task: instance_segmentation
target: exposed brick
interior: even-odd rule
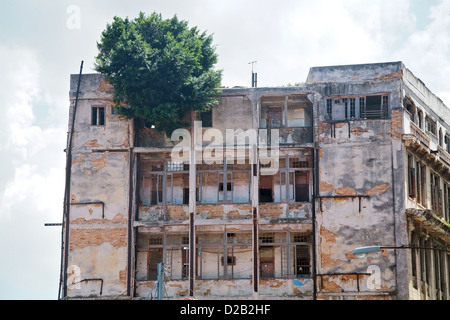
[[[123,247],[127,246],[127,228],[95,228],[91,229],[70,229],[70,250],[81,249],[90,246],[98,246],[104,243],[111,243],[115,247]]]

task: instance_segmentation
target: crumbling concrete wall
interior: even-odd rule
[[[129,183],[129,147],[133,144],[131,122],[117,115],[112,114],[111,89],[98,74],[82,75],[80,93],[76,113],[73,141],[70,186],[71,196],[69,210],[69,241],[67,266],[68,270],[68,297],[84,296],[93,296],[97,297],[119,295],[127,290],[128,219]],[[105,111],[105,125],[91,125],[91,110],[92,106],[103,107]],[[73,118],[78,77],[72,75],[70,97],[71,101],[70,120]]]
[[[319,294],[324,298],[337,293],[358,295],[362,292],[387,295],[393,294],[397,288],[398,265],[392,252],[372,256],[366,259],[358,259],[351,253],[356,247],[376,245],[396,245],[401,226],[397,217],[402,215],[403,192],[403,152],[400,141],[402,129],[401,114],[397,115],[401,102],[400,86],[401,80],[401,64],[395,64],[368,66],[333,67],[322,69],[312,69],[307,82],[315,83],[321,98],[316,129],[316,137],[318,153],[317,165],[319,166],[317,181],[319,191],[316,206],[318,273],[327,276],[320,276]],[[338,121],[329,121],[326,117],[326,99],[338,99],[342,97],[355,97],[382,94],[389,96],[389,117],[385,119],[361,119]]]

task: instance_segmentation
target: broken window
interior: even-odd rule
[[[266,176],[261,175],[260,177],[259,186],[260,193],[259,194],[259,200],[261,203],[268,202],[273,202],[273,176],[270,175]]]
[[[408,112],[410,116],[410,120],[415,123],[417,123],[415,115],[416,115],[416,109],[414,104],[411,100],[410,98],[406,97],[404,101],[404,107]]]
[[[162,202],[162,192],[163,174],[147,174],[145,175],[141,175],[140,192],[140,198],[142,205],[147,206],[156,205]]]
[[[389,101],[389,95],[372,95],[374,96],[356,97],[346,97],[330,99],[326,99],[326,106],[327,120],[336,120],[338,121],[343,120],[356,119],[358,114],[360,119],[373,119],[386,118],[388,117]]]
[[[260,126],[262,128],[280,128],[284,127],[297,128],[312,127],[312,109],[310,103],[305,95],[291,95],[289,96],[264,96],[261,101]]]
[[[281,107],[268,107],[264,109],[263,108],[262,119],[262,123],[265,124],[264,128],[281,128],[282,126],[282,120],[283,116],[282,109]]]
[[[138,280],[157,280],[157,274],[158,264],[163,262],[163,254],[162,239],[162,235],[151,235],[147,233],[138,233],[137,254],[137,276]]]
[[[388,96],[384,95],[376,95],[372,96],[366,96],[365,99],[365,107],[363,110],[363,117],[369,119],[371,119],[386,118],[388,113]]]
[[[94,107],[91,107],[91,125],[105,125],[105,107],[96,106],[92,106]]]
[[[229,232],[225,230],[221,232],[197,232],[195,261],[196,277],[200,279],[251,279],[253,271],[252,252],[252,233],[247,231]],[[157,280],[157,264],[164,262],[166,274],[171,280],[188,279],[189,263],[189,237],[182,233],[154,233],[146,227],[138,227],[136,271],[137,280]],[[276,278],[309,277],[311,273],[311,235],[286,231],[272,232],[261,232],[260,237],[260,243],[259,258],[261,277],[268,278]]]

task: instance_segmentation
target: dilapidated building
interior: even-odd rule
[[[310,68],[305,84],[290,87],[250,88],[223,88],[219,105],[208,112],[190,114],[192,127],[175,133],[170,138],[138,119],[125,119],[116,112],[112,99],[112,89],[99,74],[71,75],[68,153],[61,281],[61,298],[117,298],[142,299],[154,297],[159,265],[164,269],[164,298],[179,299],[192,295],[199,299],[257,298],[262,299],[450,299],[450,109],[400,62]],[[384,250],[361,259],[353,254],[354,248],[380,245]]]

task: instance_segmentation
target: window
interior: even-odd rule
[[[427,116],[425,120],[426,127],[426,131],[432,133],[435,137],[437,133],[436,130],[436,122],[432,120],[432,119]]]
[[[383,95],[376,95],[374,96],[366,96],[365,103],[365,107],[363,110],[363,116],[368,119],[374,119],[383,118],[387,117],[388,113],[388,96]]]
[[[328,118],[328,120],[331,120],[332,110],[332,99],[327,99],[326,102],[326,107],[327,113],[326,111]]]
[[[259,196],[259,201],[263,203],[266,202],[273,202],[273,176],[265,176],[261,175],[260,177],[259,186],[259,191],[260,189]]]
[[[348,119],[348,102],[347,104],[348,99],[347,98],[343,98],[342,100],[343,106],[344,104],[344,109],[345,119]]]
[[[450,135],[448,134],[446,134],[445,137],[446,149],[447,153],[450,153]]]
[[[167,170],[170,171],[184,171],[184,163],[181,161],[169,161]]]
[[[287,111],[287,127],[304,127],[308,125],[310,125],[307,121],[305,117],[305,109],[300,107],[294,106],[288,106]]]
[[[361,119],[374,119],[387,118],[389,109],[389,95],[372,95],[374,96],[354,97],[348,97],[337,99],[326,99],[326,113],[327,115],[326,120],[340,120],[357,119],[358,117]]]
[[[296,274],[297,276],[308,275],[311,273],[310,258],[309,246],[301,245],[303,246],[296,246],[296,256],[295,260],[296,266]]]
[[[422,111],[419,110],[418,113],[418,124],[419,128],[423,130],[423,115]]]
[[[162,202],[162,194],[163,174],[153,174],[149,175],[141,175],[140,192],[140,196],[141,204],[145,206],[156,205]]]
[[[427,193],[426,182],[426,166],[424,165],[420,165],[420,176],[421,200],[421,204],[424,206],[426,206]]]
[[[360,118],[364,118],[365,116],[365,97],[360,97],[359,100],[360,117]]]
[[[285,127],[290,128],[308,128],[312,126],[312,108],[311,104],[305,95],[300,95],[295,94],[287,96],[262,96],[260,108],[260,128],[281,128]]]
[[[411,248],[410,250],[411,260],[412,276],[412,280],[414,288],[417,288],[417,264],[416,260],[417,252],[415,248]],[[410,243],[412,247],[415,247],[416,245],[416,232],[414,231],[412,231],[410,237]]]
[[[295,171],[295,201],[298,202],[308,202],[309,200],[309,175],[307,171]]]
[[[202,127],[211,127],[213,126],[212,121],[212,109],[210,109],[210,110],[202,112],[199,113],[199,120],[202,121]]]
[[[415,114],[416,114],[415,110],[415,106],[411,99],[408,97],[406,97],[404,101],[404,107],[408,112],[410,115],[410,120],[415,123],[416,123],[416,119]]]
[[[443,217],[445,221],[450,222],[450,185],[446,184],[444,184],[444,217]]]
[[[353,119],[355,118],[356,108],[356,103],[355,98],[351,98],[349,99],[350,107],[350,118]]]
[[[442,214],[442,191],[440,188],[440,180],[439,176],[438,176],[432,172],[430,174],[430,178],[431,200],[431,207],[435,214],[439,216],[443,215]]]
[[[416,161],[415,169],[416,183],[416,188],[417,190],[416,195],[416,199],[417,203],[422,203],[422,192],[421,172],[421,168],[420,163]]]
[[[414,198],[416,198],[416,172],[414,166],[414,160],[412,155],[408,155],[408,185],[409,197]]]
[[[92,107],[91,110],[91,125],[105,125],[105,107]]]
[[[265,110],[265,118],[263,119],[265,124],[267,128],[281,128],[282,126],[282,115],[283,115],[281,107],[267,107]]]

